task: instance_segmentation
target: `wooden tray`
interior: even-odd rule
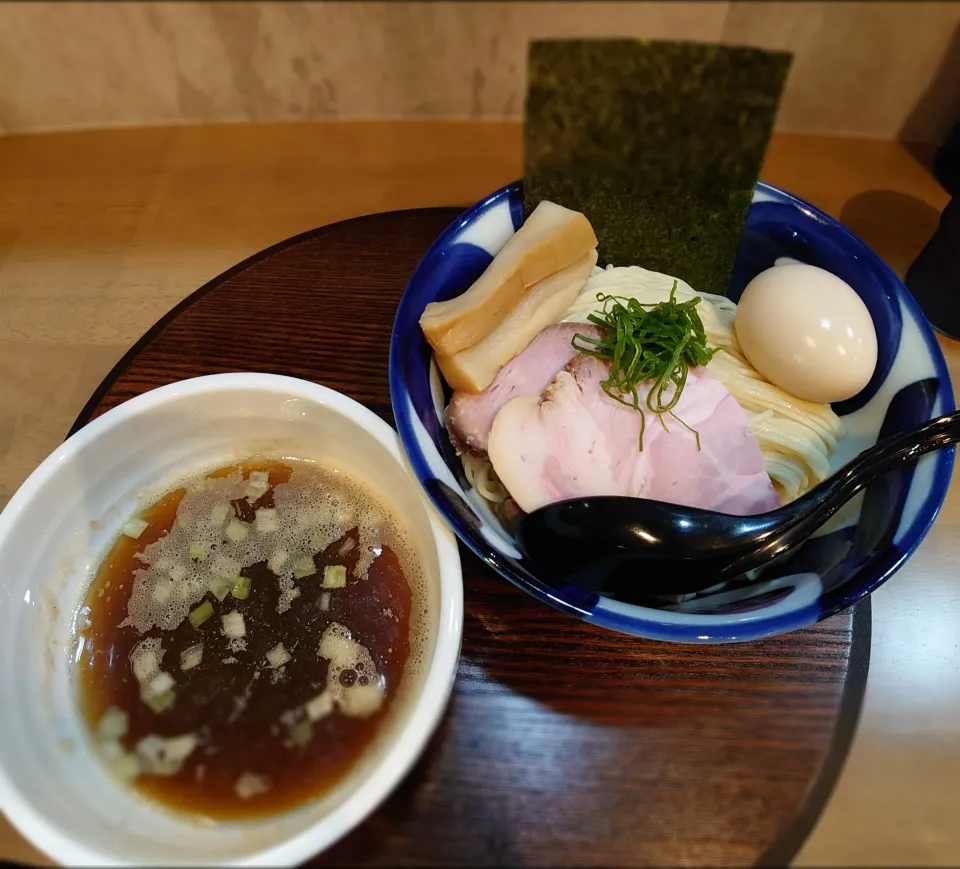
[[[316,865],[589,866],[783,865],[789,862],[814,824],[833,786],[853,734],[865,684],[870,638],[869,603],[789,636],[739,646],[680,646],[638,640],[592,627],[540,604],[507,583],[461,546],[465,586],[465,632],[458,680],[448,712],[418,766],[387,802],[366,823],[317,860]],[[374,215],[331,225],[280,243],[229,270],[181,303],[146,334],[106,378],[77,420],[74,430],[111,407],[154,387],[197,375],[243,370],[288,374],[325,384],[363,402],[392,424],[386,363],[396,302],[420,256],[459,210],[439,208]]]

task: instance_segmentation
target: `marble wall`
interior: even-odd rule
[[[691,38],[791,49],[796,55],[778,123],[784,130],[937,140],[960,112],[960,2],[899,2],[465,2],[198,2],[0,3],[0,132],[16,132],[65,128],[246,120],[281,120],[326,117],[417,116],[519,119],[523,107],[525,46],[530,37],[589,35]]]

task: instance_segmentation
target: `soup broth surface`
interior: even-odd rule
[[[339,472],[288,459],[253,460],[196,477],[160,498],[128,524],[96,573],[80,613],[76,661],[80,704],[97,750],[109,770],[151,798],[176,809],[216,819],[237,819],[281,812],[324,794],[344,776],[375,738],[398,694],[411,653],[411,616],[420,572],[403,528],[391,512],[363,484]]]

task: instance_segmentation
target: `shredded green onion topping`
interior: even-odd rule
[[[602,312],[590,314],[587,320],[605,330],[602,338],[594,338],[577,333],[572,340],[572,347],[581,353],[611,362],[611,375],[599,385],[609,397],[637,411],[641,417],[639,448],[642,452],[646,420],[637,386],[652,381],[644,403],[649,411],[656,414],[665,431],[669,431],[663,417],[667,413],[695,435],[698,451],[700,447],[699,434],[673,413],[686,383],[689,367],[707,365],[718,349],[708,347],[704,328],[696,307],[701,301],[699,296],[684,302],[676,302],[676,280],[668,300],[657,303],[642,303],[635,299],[597,293],[597,301],[603,304]]]
[[[205,601],[190,612],[188,617],[192,627],[197,630],[212,616],[214,611],[212,605],[209,601]]]
[[[251,587],[251,579],[247,577],[237,576],[233,583],[232,594],[233,597],[238,600],[243,600],[248,598]]]

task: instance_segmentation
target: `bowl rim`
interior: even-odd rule
[[[234,372],[187,378],[144,392],[106,411],[63,441],[24,481],[0,513],[0,556],[8,546],[17,544],[11,533],[20,514],[40,488],[56,477],[63,460],[133,416],[146,414],[179,398],[217,392],[275,391],[311,401],[357,424],[369,432],[407,474],[426,511],[437,557],[440,605],[434,649],[416,697],[393,745],[372,767],[348,798],[295,834],[275,844],[246,853],[220,865],[243,866],[295,865],[323,851],[360,824],[388,797],[419,758],[446,710],[458,669],[463,627],[463,590],[461,565],[455,536],[417,482],[396,431],[370,409],[334,389],[296,377],[254,372]],[[4,766],[0,764],[0,808],[19,832],[47,856],[65,865],[133,865],[115,855],[80,842],[62,832],[46,812],[24,796]],[[302,810],[308,803],[263,820],[268,822]]]
[[[889,579],[917,549],[933,525],[946,498],[954,463],[954,446],[940,450],[931,485],[922,510],[909,529],[902,546],[891,551],[891,555],[872,576],[846,595],[833,595],[828,607],[819,606],[823,595],[818,595],[816,603],[789,613],[758,618],[748,612],[749,620],[710,624],[711,616],[693,616],[685,623],[668,622],[657,618],[658,610],[603,601],[595,610],[586,610],[532,583],[502,564],[492,546],[487,545],[487,552],[462,530],[448,508],[424,483],[433,477],[418,447],[407,399],[409,393],[404,382],[400,345],[403,332],[400,321],[413,286],[423,281],[428,263],[480,214],[501,202],[509,203],[513,214],[516,198],[522,195],[524,181],[517,179],[497,189],[463,211],[437,236],[422,256],[407,283],[397,309],[392,330],[389,361],[389,379],[391,402],[400,438],[422,487],[460,540],[491,569],[541,602],[591,623],[644,638],[672,642],[701,643],[745,642],[783,634],[825,619],[856,604]],[[897,297],[915,321],[932,360],[939,381],[938,396],[945,414],[957,408],[950,376],[942,351],[932,330],[915,299],[892,269],[867,245],[839,221],[803,199],[767,182],[757,181],[751,203],[772,202],[791,205],[842,236],[894,290]]]

